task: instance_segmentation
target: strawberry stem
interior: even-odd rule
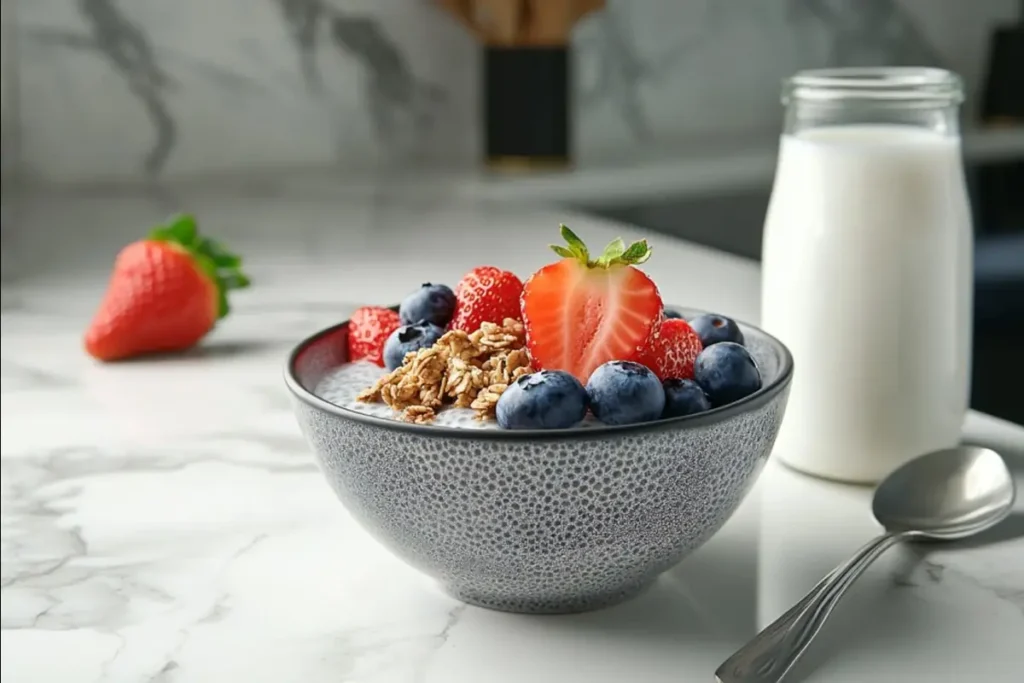
[[[587,268],[606,268],[619,265],[638,265],[644,263],[650,258],[652,251],[646,240],[640,240],[627,246],[621,238],[617,238],[607,245],[600,256],[595,260],[590,259],[589,251],[583,241],[564,224],[560,228],[560,232],[567,245],[550,245],[553,251],[564,258],[574,258]]]
[[[244,288],[250,286],[250,280],[241,270],[242,258],[238,255],[230,252],[221,243],[201,235],[198,230],[195,218],[189,214],[180,214],[152,230],[149,239],[178,245],[189,252],[197,266],[208,275],[217,287],[218,295],[218,318],[222,318],[230,312],[226,293],[231,290]]]

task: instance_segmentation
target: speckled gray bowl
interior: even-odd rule
[[[560,613],[590,610],[613,604],[636,594],[714,534],[737,508],[767,460],[783,417],[793,366],[791,355],[779,341],[752,326],[740,325],[765,380],[763,389],[739,402],[698,415],[627,426],[544,431],[482,430],[408,424],[339,407],[313,394],[324,374],[346,361],[347,323],[342,323],[303,340],[290,355],[285,375],[301,429],[314,450],[324,474],[344,506],[382,543],[403,560],[439,581],[445,591],[466,602],[498,610],[532,613]]]

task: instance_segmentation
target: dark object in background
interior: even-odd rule
[[[526,170],[568,166],[571,161],[571,102],[570,37],[573,26],[587,14],[604,7],[604,0],[434,0],[468,28],[484,46],[482,97],[485,161],[493,169]]]
[[[1016,24],[996,27],[991,38],[987,71],[981,94],[980,121],[983,128],[1017,128],[1024,131],[1024,2],[1021,2],[1021,15]],[[987,165],[979,170],[976,180],[980,208],[978,223],[986,233],[1024,232],[1024,195],[1020,190],[1024,185],[1024,158],[1005,162]]]
[[[1014,234],[1001,234],[978,237],[975,248],[975,274],[973,355],[971,408],[1024,425],[1024,399],[1020,390],[1024,385],[1024,364],[1020,361],[1024,346],[1024,229]]]
[[[1020,16],[1015,24],[1000,26],[993,31],[990,45],[988,67],[982,93],[981,114],[983,121],[989,124],[1005,123],[1011,125],[1024,126],[1024,38],[1024,1],[1022,1]]]
[[[1024,365],[1020,360],[1024,342],[1024,192],[1024,158],[981,165],[974,175],[976,245],[975,250],[975,315],[971,407],[1024,425],[1024,403],[1019,388],[1024,385]],[[1024,4],[1022,0],[1020,16],[1016,24],[997,27],[991,38],[988,67],[981,94],[980,123],[985,129],[1012,128],[1024,131]]]
[[[499,47],[489,46],[485,48],[482,86],[486,161],[491,168],[530,168],[567,166],[570,158],[570,51],[568,47]]]

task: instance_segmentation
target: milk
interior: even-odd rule
[[[782,137],[776,176],[764,231],[762,325],[786,344],[795,356],[795,372],[786,414],[776,446],[775,455],[793,467],[820,476],[855,482],[877,482],[892,469],[918,454],[957,443],[968,402],[971,334],[972,234],[958,138],[918,127],[895,125],[848,125],[813,128]]]

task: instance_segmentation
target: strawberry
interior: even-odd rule
[[[681,379],[693,379],[694,361],[703,348],[700,336],[684,319],[668,319],[663,321],[656,335],[640,354],[638,361],[652,370],[663,381],[670,378]]]
[[[636,242],[627,248],[621,239],[613,240],[598,259],[592,261],[585,244],[563,224],[561,233],[568,246],[552,246],[553,250],[564,258],[542,268],[530,277],[524,287],[521,303],[528,346],[535,368],[568,371],[584,385],[595,368],[611,360],[633,361],[656,332],[662,318],[662,301],[654,282],[634,265],[647,261],[651,251],[646,241]]]
[[[84,338],[85,350],[95,358],[106,362],[149,353],[184,350],[198,343],[228,311],[227,290],[249,286],[249,279],[240,271],[241,259],[227,251],[218,243],[199,235],[194,217],[182,214],[152,231],[148,238],[128,245],[117,256],[106,292]]]
[[[358,308],[351,316],[348,327],[348,357],[349,361],[365,359],[384,367],[383,351],[386,340],[397,329],[401,326],[400,315],[396,312],[386,308],[371,306]]]
[[[485,322],[502,323],[505,318],[520,319],[520,297],[523,290],[523,283],[514,273],[491,266],[482,266],[472,270],[463,277],[455,288],[456,304],[454,315],[448,327],[473,333]]]

